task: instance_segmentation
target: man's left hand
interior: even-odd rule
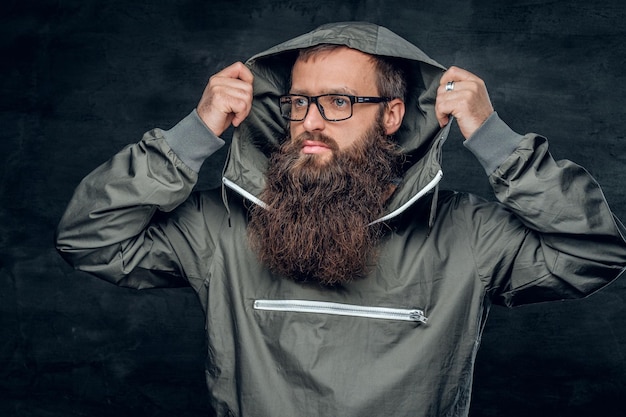
[[[457,120],[458,125],[463,136],[467,139],[479,128],[494,111],[484,81],[466,70],[452,66],[442,76],[437,92],[436,107],[436,115],[441,127],[448,123],[450,116],[454,116]]]

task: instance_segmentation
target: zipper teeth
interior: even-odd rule
[[[395,320],[408,321],[426,323],[428,319],[425,316],[422,310],[416,309],[404,309],[380,307],[373,307],[327,302],[300,300],[256,300],[253,307],[258,310],[301,312],[328,314],[362,317]]]
[[[370,223],[369,226],[377,223],[386,221],[397,216],[406,210],[418,200],[422,198],[426,194],[432,190],[440,182],[443,177],[443,171],[439,170],[434,178],[422,189],[404,204],[400,207],[392,212]]]
[[[265,209],[267,208],[267,204],[229,179],[223,176],[222,180],[223,184],[224,184],[238,193],[249,200]]]

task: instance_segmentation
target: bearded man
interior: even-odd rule
[[[403,75],[382,58],[369,56],[353,49],[334,45],[324,45],[302,51],[293,68],[293,91],[305,91],[304,85],[316,76],[310,73],[316,69],[327,72],[319,75],[324,81],[356,78],[365,85],[359,91],[373,90],[372,94],[395,98],[396,102],[384,101],[367,109],[369,113],[376,113],[370,120],[345,131],[338,140],[325,133],[324,115],[330,112],[350,111],[350,99],[340,95],[321,96],[311,111],[311,102],[301,109],[302,113],[296,117],[290,114],[291,127],[297,136],[287,138],[269,162],[266,187],[260,197],[268,206],[255,206],[252,211],[249,233],[254,249],[258,252],[261,262],[283,276],[304,280],[313,280],[329,285],[346,282],[366,276],[376,259],[375,252],[383,232],[383,223],[369,225],[382,215],[387,200],[394,188],[393,182],[401,176],[403,155],[389,136],[393,129],[385,124],[389,106],[402,106],[406,90]],[[307,100],[306,96],[285,96],[286,108],[289,113],[297,100]],[[334,75],[324,68],[349,73]],[[379,85],[397,87],[375,91]],[[359,72],[349,71],[356,67],[370,70]],[[342,110],[333,109],[337,102],[342,106]],[[349,80],[347,85],[353,85],[355,81]],[[395,78],[394,82],[383,82]]]
[[[74,266],[120,285],[138,288],[189,285],[195,290],[206,314],[208,352],[207,377],[211,403],[218,416],[468,416],[474,359],[491,303],[508,306],[586,296],[615,279],[626,268],[625,228],[612,214],[597,183],[576,163],[553,160],[543,136],[515,134],[495,113],[482,79],[456,66],[446,70],[413,45],[383,27],[365,23],[330,24],[257,54],[244,64],[236,63],[212,76],[196,109],[171,130],[155,129],[87,176],[79,186],[59,226],[56,248]],[[454,117],[468,147],[484,167],[499,202],[487,202],[466,193],[439,191],[441,150]],[[236,126],[220,190],[192,192],[201,164],[224,143],[219,137],[229,126]]]

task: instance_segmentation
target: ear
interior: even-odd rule
[[[404,102],[400,98],[396,98],[387,103],[383,120],[386,135],[391,135],[395,133],[400,127],[405,113],[405,106]]]

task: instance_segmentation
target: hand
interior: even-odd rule
[[[205,89],[196,110],[200,117],[206,125],[216,136],[220,136],[231,124],[236,127],[247,117],[251,109],[253,93],[253,74],[242,62],[236,62],[211,77]]]
[[[450,67],[442,77],[438,88],[436,102],[436,115],[441,127],[448,123],[450,115],[454,116],[457,120],[458,125],[463,136],[467,139],[477,130],[494,111],[485,85],[484,81],[473,74],[467,71],[457,67]],[[449,82],[454,82],[453,86],[453,90],[446,91],[446,86]]]

